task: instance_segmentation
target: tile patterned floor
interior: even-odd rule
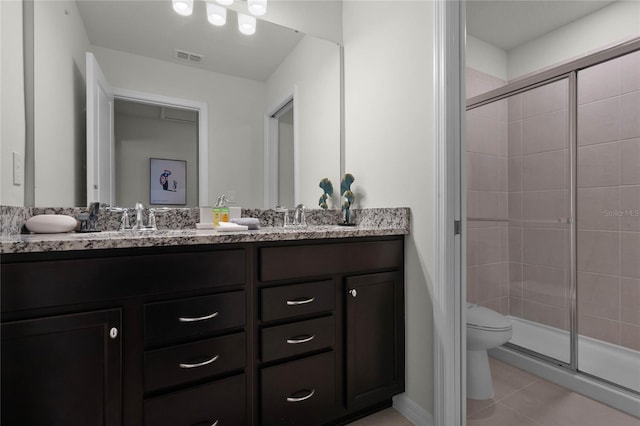
[[[603,404],[537,377],[514,367],[494,359],[490,359],[495,395],[493,399],[485,401],[467,400],[467,426],[640,426],[640,420]],[[392,407],[352,423],[347,426],[410,426],[413,424]]]
[[[493,399],[487,401],[467,400],[467,426],[640,426],[640,419],[631,416],[598,402],[494,359],[490,359],[495,395]]]
[[[392,408],[388,408],[356,421],[348,424],[347,426],[413,426],[413,423],[400,414],[399,412]]]

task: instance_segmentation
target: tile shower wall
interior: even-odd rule
[[[579,334],[584,335],[640,351],[640,51],[578,72],[577,229]]]
[[[561,219],[569,217],[568,82],[563,80],[467,112],[467,177],[468,223],[467,246],[468,300],[501,312],[558,328],[569,329],[569,227]],[[640,351],[640,51],[578,72],[577,220],[578,308],[580,334]],[[470,98],[502,85],[504,81],[467,68],[467,92]],[[507,218],[509,222],[477,220]]]
[[[467,115],[467,212],[468,219],[467,248],[467,300],[506,314],[508,313],[508,229],[506,220],[507,214],[507,128],[506,101],[501,101],[469,111]],[[467,67],[467,95],[472,97],[504,85],[504,81]]]

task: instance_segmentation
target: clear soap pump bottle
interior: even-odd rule
[[[229,222],[229,209],[227,206],[227,200],[224,194],[216,198],[216,203],[213,209],[213,221],[214,227],[219,226],[220,222]]]

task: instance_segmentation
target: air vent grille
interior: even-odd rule
[[[204,58],[204,55],[186,51],[175,49],[175,57],[182,60],[185,60],[193,62],[198,63],[202,62]]]

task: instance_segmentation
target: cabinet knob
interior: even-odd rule
[[[357,290],[355,289],[351,289],[348,291],[351,296],[355,298],[357,295]]]
[[[118,329],[116,327],[112,327],[109,332],[109,335],[111,339],[116,339],[118,335]]]

